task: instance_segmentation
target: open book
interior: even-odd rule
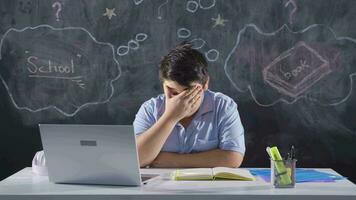
[[[254,176],[246,169],[236,168],[220,167],[217,167],[213,168],[199,168],[181,169],[175,170],[171,175],[172,179],[175,180],[217,180],[221,179],[234,180],[251,181],[255,180]]]

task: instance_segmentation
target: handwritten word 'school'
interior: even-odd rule
[[[53,75],[58,74],[73,74],[75,73],[75,69],[73,60],[72,58],[69,65],[57,65],[50,60],[46,63],[48,65],[43,65],[41,64],[41,66],[35,63],[43,63],[42,62],[42,60],[39,60],[39,58],[35,56],[31,56],[27,58],[27,62],[30,64],[27,69],[31,74],[51,74]]]

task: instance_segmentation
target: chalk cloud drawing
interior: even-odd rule
[[[139,33],[135,35],[135,39],[133,39],[129,40],[127,45],[120,45],[117,49],[117,51],[116,51],[119,56],[123,56],[128,54],[130,51],[131,50],[138,50],[140,48],[140,44],[138,43],[145,41],[148,37],[149,36],[145,33]]]
[[[48,25],[41,25],[34,27],[28,27],[21,29],[10,28],[4,35],[0,42],[0,78],[6,89],[14,106],[20,110],[26,110],[30,112],[39,112],[45,110],[55,110],[68,117],[73,116],[86,107],[109,102],[113,95],[114,91],[113,82],[120,77],[121,71],[119,63],[115,58],[115,52],[114,47],[110,44],[97,41],[86,29],[78,27],[55,28]]]
[[[355,55],[356,49],[356,39],[348,37],[338,37],[331,28],[325,25],[317,24],[310,25],[304,29],[296,31],[291,30],[286,24],[275,31],[271,32],[264,32],[254,24],[246,24],[238,33],[236,39],[236,43],[226,58],[224,66],[225,73],[234,88],[240,92],[250,92],[251,96],[258,105],[263,106],[272,106],[279,102],[290,104],[294,103],[299,99],[304,98],[312,102],[316,102],[322,105],[331,106],[340,104],[346,101],[352,93],[353,77],[356,76],[356,70],[353,65],[356,61]],[[346,84],[348,88],[344,89]],[[337,85],[339,89],[335,89]]]

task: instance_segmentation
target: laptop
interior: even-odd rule
[[[146,174],[141,176],[139,169],[139,164],[138,155],[136,147],[136,137],[134,133],[133,126],[127,125],[75,125],[53,124],[39,124],[40,133],[47,164],[49,180],[55,183],[95,184],[137,186],[147,183],[154,178],[160,176],[157,174]]]

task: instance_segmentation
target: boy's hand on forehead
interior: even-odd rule
[[[187,88],[178,94],[176,95],[172,95],[171,92],[168,87],[165,86],[166,92],[168,93],[166,96],[165,114],[171,118],[177,121],[181,120],[185,117],[192,115],[199,107],[200,106],[199,101],[202,95],[202,87],[199,85],[194,85],[194,86]]]
[[[194,95],[198,92],[200,91],[201,87],[200,85],[195,85],[193,86],[192,86],[186,89],[187,93],[185,96],[185,98],[189,98],[190,96]]]

